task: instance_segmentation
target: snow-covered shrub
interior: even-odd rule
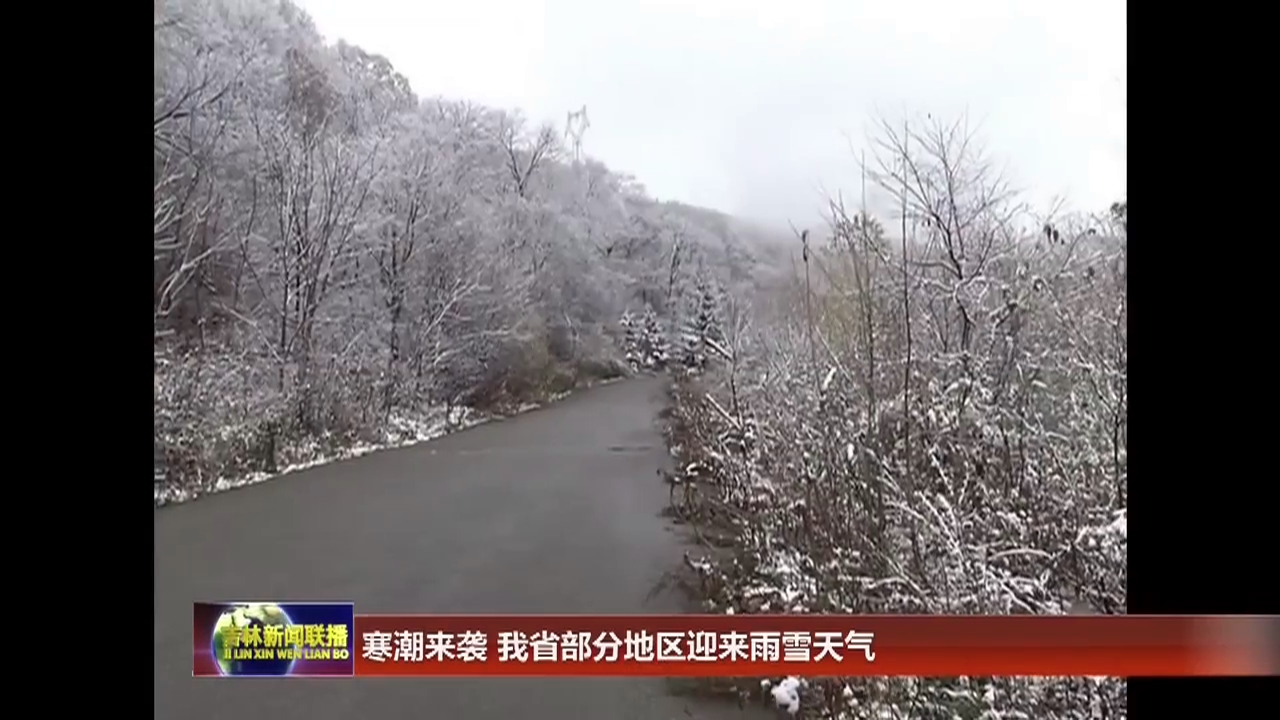
[[[944,129],[911,139],[920,173],[952,174],[954,194],[933,196],[928,182],[906,201],[924,229],[904,257],[874,220],[832,208],[832,245],[812,255],[811,311],[806,313],[803,284],[781,314],[758,316],[755,343],[732,342],[733,364],[696,377],[682,377],[672,399],[671,436],[685,474],[679,515],[733,551],[687,562],[708,611],[979,614],[1059,614],[1080,601],[1101,613],[1125,613],[1127,567],[1127,239],[1123,225],[1102,219],[1063,224],[1028,237],[1014,230],[1000,188],[981,182]],[[810,684],[798,712],[812,717],[1011,718],[1125,717],[1123,681],[970,678],[963,680],[832,680]],[[749,450],[740,441],[749,418],[753,440]]]

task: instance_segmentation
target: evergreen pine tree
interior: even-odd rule
[[[700,344],[699,337],[696,332],[693,322],[687,322],[680,336],[680,361],[683,366],[689,369],[699,368]]]
[[[683,334],[682,359],[686,366],[700,369],[705,368],[712,354],[709,343],[723,343],[723,337],[719,317],[719,304],[714,285],[700,274],[697,279],[690,319]]]
[[[643,337],[642,341],[644,366],[649,369],[664,369],[668,360],[668,351],[666,338],[658,318],[652,307],[648,307],[644,315],[643,322]]]
[[[638,328],[635,318],[630,311],[624,311],[620,323],[624,331],[623,349],[627,363],[634,370],[640,369],[643,365],[643,355],[641,337],[642,328]]]

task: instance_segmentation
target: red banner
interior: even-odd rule
[[[406,616],[356,615],[355,672],[357,676],[693,676],[721,677],[806,676],[1188,676],[1275,675],[1280,666],[1280,620],[1275,617],[1099,616],[729,616]]]

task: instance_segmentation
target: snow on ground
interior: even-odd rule
[[[468,408],[454,408],[446,418],[443,408],[421,416],[397,415],[390,418],[388,430],[380,442],[358,444],[334,453],[327,454],[300,448],[300,454],[311,456],[308,460],[292,464],[277,473],[260,472],[233,478],[219,478],[210,487],[188,488],[156,487],[154,491],[155,507],[191,501],[200,497],[254,484],[310,468],[342,460],[361,456],[380,450],[408,447],[490,421],[495,417],[478,415]]]
[[[1116,511],[1114,520],[1109,526],[1109,530],[1127,540],[1127,508]]]
[[[1105,525],[1101,526],[1087,526],[1080,529],[1076,537],[1076,542],[1090,548],[1096,547],[1101,543],[1127,542],[1127,508],[1123,508],[1113,512],[1113,520]]]
[[[305,452],[311,459],[290,465],[278,473],[261,472],[235,478],[219,478],[210,487],[186,488],[154,487],[154,506],[159,507],[191,501],[200,497],[262,482],[302,470],[383,450],[407,447],[436,439],[450,433],[459,431],[509,416],[479,414],[469,408],[453,408],[447,418],[442,407],[418,416],[396,415],[390,419],[388,431],[381,442],[359,444],[335,453]],[[527,403],[519,407],[514,414],[519,414],[542,407],[547,403],[559,401],[574,391],[556,393],[545,403]],[[583,388],[610,384],[622,378],[615,378],[588,385]]]
[[[772,696],[777,707],[792,715],[796,714],[800,707],[800,691],[804,686],[804,682],[799,678],[792,676],[784,679],[772,688]],[[770,682],[766,680],[761,683],[763,689],[769,689]]]

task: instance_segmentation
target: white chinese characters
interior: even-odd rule
[[[854,631],[762,631],[740,632],[624,630],[595,633],[576,631],[559,633],[547,630],[528,633],[513,630],[487,634],[476,630],[458,633],[399,630],[395,631],[363,631],[362,659],[377,663],[484,663],[492,659],[500,663],[571,663],[664,662],[797,663],[855,661],[859,653],[866,662],[874,662],[873,633]]]
[[[409,662],[416,663],[436,661],[486,662],[488,650],[488,639],[484,633],[471,631],[458,634],[440,632],[430,633],[403,630],[394,632],[380,631],[364,631],[361,658],[377,663],[394,662]]]

